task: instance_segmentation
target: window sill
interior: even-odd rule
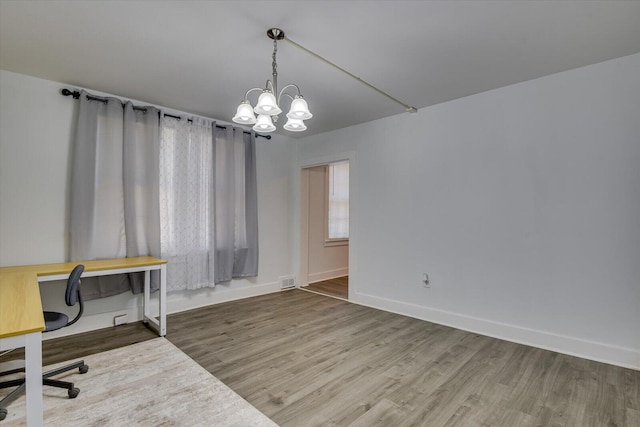
[[[342,246],[348,246],[349,244],[349,239],[347,238],[345,239],[331,239],[325,240],[324,245],[325,247]]]

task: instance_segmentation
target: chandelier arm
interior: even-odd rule
[[[289,94],[285,93],[285,90],[289,88],[290,87],[294,87],[297,91],[296,97],[297,96],[301,96],[301,92],[299,87],[295,84],[288,84],[281,90],[279,94],[277,99],[277,103],[280,104],[280,100],[283,95],[289,96],[293,101],[294,97]]]
[[[262,88],[254,87],[256,88],[249,89],[245,94],[244,101],[248,101],[248,97],[249,93],[250,93],[257,90],[259,91],[263,91],[263,89]]]
[[[270,91],[275,95],[275,90],[274,85],[271,80],[267,80],[265,84],[265,89],[269,90],[269,86],[270,87]]]
[[[285,93],[281,93],[281,96],[285,96],[290,98],[293,102],[294,99],[295,98],[290,95],[291,94]],[[278,104],[280,104],[280,96],[278,99]]]
[[[332,66],[340,71],[357,80],[370,88],[404,107],[406,112],[413,113],[417,112],[417,108],[404,103],[398,99],[381,90],[357,76],[351,73],[343,68],[310,50],[293,41],[285,35],[283,38],[290,43],[314,57]]]

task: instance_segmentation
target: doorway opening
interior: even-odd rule
[[[318,282],[312,283],[306,286],[306,290],[325,295],[343,299],[348,301],[348,275],[332,279],[325,280]]]
[[[301,184],[301,260],[300,283],[303,289],[325,295],[348,300],[349,288],[349,161],[339,161],[302,169]]]

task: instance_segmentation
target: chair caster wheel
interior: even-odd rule
[[[4,420],[6,417],[8,413],[7,409],[3,408],[0,408],[0,421]]]
[[[75,388],[68,390],[68,397],[72,399],[77,397],[80,392],[80,389],[76,387],[77,388]]]
[[[89,368],[89,366],[85,364],[79,367],[79,372],[82,374],[84,374],[88,372]]]

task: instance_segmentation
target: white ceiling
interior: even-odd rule
[[[272,41],[264,34],[271,27],[283,28],[288,37],[410,105],[420,108],[573,68],[640,52],[640,1],[449,1],[39,1],[0,0],[0,68],[12,71],[97,90],[229,122],[246,90],[264,84],[271,76]],[[402,107],[288,43],[278,43],[279,85],[298,83],[314,114],[304,135],[323,132],[406,112]]]

